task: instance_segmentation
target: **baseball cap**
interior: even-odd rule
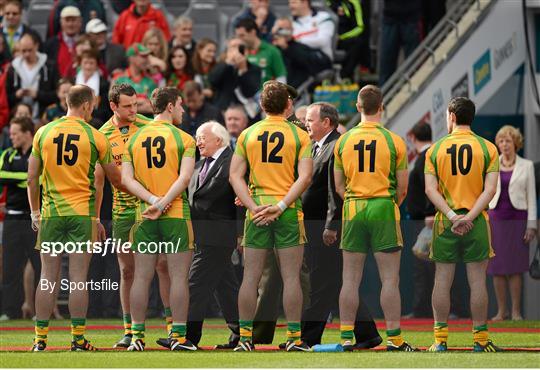
[[[127,49],[126,56],[129,57],[137,55],[148,55],[150,54],[150,50],[143,45],[139,43],[136,43]]]
[[[86,25],[86,33],[98,34],[99,33],[105,32],[107,31],[107,27],[103,22],[103,21],[97,18],[93,19],[91,19]]]
[[[79,9],[77,7],[73,6],[67,6],[63,8],[60,14],[61,18],[72,17],[81,17],[81,13]]]

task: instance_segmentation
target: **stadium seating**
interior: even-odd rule
[[[197,1],[192,1],[187,10],[182,14],[193,20],[193,37],[197,40],[206,37],[216,41],[220,47],[226,46],[227,28],[229,17],[221,11],[217,0],[199,0]]]
[[[29,25],[38,32],[43,41],[46,39],[47,25],[50,13],[54,6],[54,0],[31,0],[29,4],[25,23]]]

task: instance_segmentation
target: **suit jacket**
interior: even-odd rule
[[[341,209],[342,205],[340,197],[335,192],[335,187],[333,179],[333,153],[335,144],[340,135],[336,130],[333,130],[324,142],[320,151],[313,161],[313,169],[312,182],[310,186],[302,195],[302,204],[305,220],[318,220],[322,221],[326,220],[326,228],[337,230],[336,221],[338,225],[341,218]]]
[[[407,200],[407,209],[413,220],[424,220],[426,216],[430,216],[435,215],[436,211],[435,208],[428,198],[425,193],[425,178],[424,169],[427,149],[426,149],[419,154],[410,173]]]
[[[516,162],[511,177],[508,190],[512,206],[519,210],[528,210],[528,227],[536,229],[537,225],[536,218],[537,214],[536,201],[537,203],[534,170],[534,166],[533,162],[516,155]],[[489,208],[493,209],[496,207],[500,197],[501,191],[501,181],[499,176],[497,187],[497,190],[495,195],[489,204]]]
[[[229,169],[233,153],[228,146],[221,154],[208,172],[204,182],[199,185],[199,174],[202,169],[205,160],[198,161],[188,187],[188,196],[193,224],[195,240],[197,244],[202,245],[224,247],[235,247],[237,234],[236,227],[237,208],[234,203],[235,194],[229,182]]]

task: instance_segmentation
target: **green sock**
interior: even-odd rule
[[[354,336],[354,327],[353,325],[349,325],[341,324],[340,326],[340,330],[341,338],[343,342],[350,341],[352,341]]]
[[[145,335],[145,323],[133,323],[132,325],[132,329],[131,329],[133,337],[133,340],[140,339],[144,341]]]
[[[401,330],[402,329],[398,328],[396,329],[386,330],[387,338],[387,340],[397,346],[401,346],[402,345],[404,341],[401,334]]]
[[[253,320],[239,320],[240,332],[240,341],[244,342],[253,340],[252,339],[253,333],[252,334],[253,328]]]
[[[130,313],[125,313],[123,316],[124,334],[125,335],[131,335],[131,325],[132,327],[131,317]]]
[[[81,343],[84,342],[84,335],[86,327],[85,322],[86,324],[86,319],[84,318],[72,318],[71,321],[71,327],[72,339],[79,344],[83,344]]]
[[[296,341],[300,340],[301,336],[301,326],[300,322],[288,322],[287,327],[287,341]]]
[[[168,335],[170,335],[172,331],[173,320],[172,317],[172,312],[170,307],[166,307],[164,308],[165,316],[167,331]]]
[[[41,341],[46,342],[47,342],[48,333],[49,327],[49,320],[36,320],[35,327],[35,342]]]
[[[178,341],[182,343],[185,342],[186,330],[186,323],[184,322],[180,323],[174,322],[172,324],[171,338],[179,340]]]

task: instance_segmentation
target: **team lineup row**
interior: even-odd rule
[[[380,124],[383,107],[381,90],[368,84],[358,94],[357,108],[362,115],[362,122],[337,139],[335,107],[325,104],[314,105],[322,126],[307,127],[310,133],[323,127],[329,133],[314,143],[306,132],[288,121],[293,105],[289,86],[272,80],[264,85],[259,102],[267,117],[240,133],[233,155],[226,130],[216,122],[204,123],[197,131],[196,140],[175,126],[181,123],[183,110],[179,90],[168,87],[156,89],[152,94],[153,120],[137,115],[136,92],[127,84],[114,85],[108,95],[114,116],[98,131],[86,124],[93,110],[94,98],[92,90],[82,85],[73,86],[67,95],[68,115],[40,128],[34,138],[28,173],[28,192],[33,228],[38,231],[38,248],[41,243],[97,240],[104,237],[104,228],[96,218],[101,207],[104,177],[113,185],[113,238],[133,241],[133,246],[154,241],[178,242],[176,253],[117,253],[121,269],[130,268],[134,275],[129,279],[122,274],[121,295],[125,333],[116,346],[142,352],[145,347],[145,315],[150,284],[156,270],[168,293],[162,296],[165,306],[170,307],[167,338],[159,341],[171,350],[196,350],[198,345],[186,337],[189,302],[188,274],[192,260],[195,240],[186,188],[213,180],[211,170],[228,159],[226,179],[239,203],[247,209],[243,237],[244,274],[238,297],[238,338],[232,350],[253,351],[253,321],[257,299],[257,288],[263,272],[268,249],[275,249],[284,286],[283,305],[287,321],[286,351],[310,351],[310,346],[302,337],[302,292],[300,274],[307,240],[300,197],[311,184],[314,158],[321,155],[321,144],[336,132],[335,144],[332,148],[331,193],[342,206],[340,247],[343,254],[343,281],[339,297],[340,327],[343,350],[352,350],[359,299],[358,290],[367,253],[373,251],[382,282],[381,303],[386,323],[387,351],[417,351],[401,335],[400,314],[399,268],[403,243],[399,224],[400,216],[399,206],[406,196],[408,179],[406,146],[404,140]],[[445,351],[447,347],[450,291],[456,261],[465,261],[470,285],[474,351],[493,352],[501,350],[489,340],[487,326],[486,266],[492,252],[489,237],[489,222],[484,210],[495,193],[499,170],[498,154],[495,145],[470,131],[476,108],[468,98],[455,98],[448,104],[447,119],[449,135],[432,145],[426,156],[425,179],[426,193],[438,210],[434,223],[431,256],[437,266],[433,298],[435,342],[429,351]],[[97,350],[85,339],[87,290],[76,290],[69,293],[73,350]],[[46,350],[50,316],[54,307],[54,293],[37,288],[34,351]],[[86,282],[91,254],[70,254],[70,282]],[[60,256],[41,252],[42,266],[41,279],[55,280],[60,267]],[[337,233],[322,228],[323,239],[330,244],[339,240]],[[195,164],[195,146],[205,159]],[[42,179],[43,196],[40,208],[40,175]],[[156,267],[163,263],[168,266],[165,272]]]

